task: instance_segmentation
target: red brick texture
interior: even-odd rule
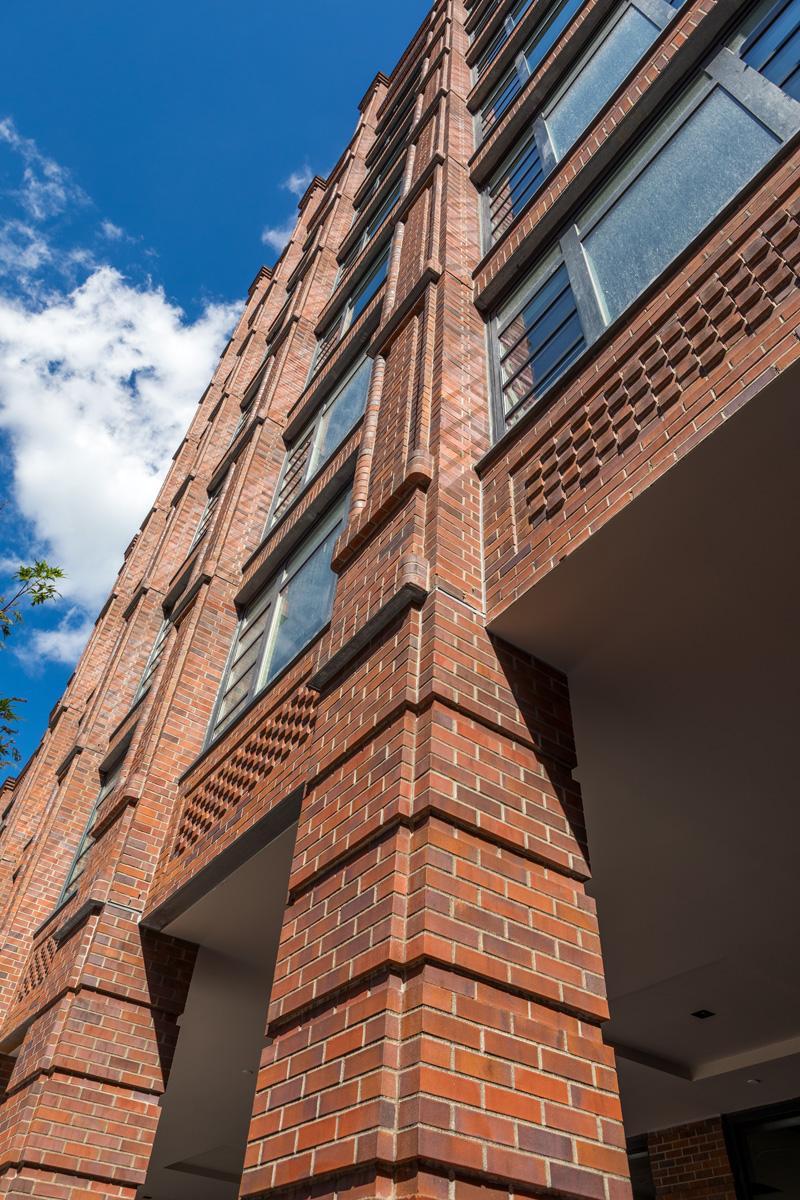
[[[91,640],[33,758],[5,798],[0,836],[0,1038],[6,1087],[0,1106],[0,1196],[132,1198],[143,1182],[196,948],[147,930],[148,918],[292,793],[303,799],[240,1194],[491,1200],[518,1194],[617,1200],[630,1195],[613,1053],[600,1035],[607,1009],[575,757],[567,681],[557,672],[489,636],[486,622],[798,356],[798,160],[789,151],[710,235],[495,448],[491,449],[484,312],[510,272],[532,257],[549,218],[631,109],[632,95],[618,96],[492,254],[482,261],[478,184],[544,84],[535,78],[477,156],[471,111],[476,102],[462,0],[437,0],[391,77],[378,75],[363,99],[355,134],[328,178],[311,181],[292,239],[274,267],[258,271],[242,315],[152,509],[132,541]],[[343,486],[351,485],[351,510],[333,556],[338,582],[330,624],[214,744],[204,744],[242,600],[257,591]],[[264,536],[286,444],[353,359],[365,350],[374,361],[366,413],[328,465]],[[358,261],[390,244],[387,282],[309,378],[315,345],[351,289],[358,263],[337,283],[338,266],[370,220],[353,209],[388,162],[403,175],[405,194]],[[688,3],[632,88],[657,87],[673,56],[690,56],[691,34],[723,14],[728,0]],[[59,899],[105,769],[124,752],[121,774],[99,809],[77,894]],[[558,71],[609,5],[593,0],[541,70]],[[171,619],[160,663],[144,696],[135,691],[166,609]],[[221,494],[205,534],[191,545],[211,486]],[[492,69],[502,73],[520,32]]]
[[[736,1192],[721,1120],[715,1118],[649,1134],[648,1143],[653,1181],[658,1200],[735,1200]]]

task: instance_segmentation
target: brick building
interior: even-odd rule
[[[390,76],[378,74],[361,102],[355,133],[328,178],[312,180],[285,253],[255,277],[244,311],[33,759],[3,793],[0,893],[3,1100],[0,1112],[0,1196],[171,1200],[241,1197],[466,1200],[532,1195],[621,1200],[630,1193],[659,1200],[741,1200],[800,1188],[800,971],[796,949],[798,820],[791,755],[797,682],[795,507],[800,369],[800,0],[438,0]]]

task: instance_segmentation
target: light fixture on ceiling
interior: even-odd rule
[[[700,1020],[704,1020],[715,1016],[716,1013],[707,1009],[699,1009],[691,1013],[692,1016]]]

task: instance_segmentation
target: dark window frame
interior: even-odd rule
[[[73,898],[77,892],[86,867],[89,852],[94,844],[93,831],[101,804],[116,787],[119,781],[125,757],[124,751],[110,768],[102,773],[100,787],[91,808],[90,813],[80,839],[57,903],[55,908],[60,908]]]
[[[392,241],[391,235],[385,243],[381,245],[364,265],[350,285],[345,299],[337,309],[336,314],[327,324],[317,340],[309,375],[309,381],[328,359],[335,348],[384,286],[388,272]],[[358,303],[368,290],[370,284],[380,272],[385,263],[385,274],[361,308]]]
[[[595,118],[612,97],[640,67],[659,35],[655,35],[653,41],[620,84],[602,101],[574,142],[559,155],[552,141],[547,124],[548,119],[559,103],[605,43],[628,12],[633,9],[664,31],[676,17],[677,8],[668,0],[621,0],[608,14],[587,45],[541,106],[537,114],[510,148],[482,191],[482,241],[485,254],[505,234],[571,151],[578,143]],[[535,145],[542,168],[542,179],[498,235],[494,234],[491,191],[501,183],[508,168],[531,143]]]
[[[744,1142],[747,1128],[790,1118],[800,1117],[800,1096],[790,1100],[752,1108],[731,1114],[723,1114],[722,1121],[723,1133],[736,1189],[737,1200],[753,1200],[753,1195],[750,1185],[747,1154]]]
[[[166,643],[172,626],[171,616],[165,613],[150,651],[135,693],[131,708],[135,706],[149,691],[152,685],[153,678],[162,660]]]
[[[702,66],[680,81],[667,107],[662,107],[618,160],[614,162],[591,193],[582,198],[577,213],[538,256],[513,293],[493,312],[488,322],[492,416],[495,442],[524,414],[541,403],[562,376],[555,377],[539,395],[533,392],[505,413],[500,369],[499,336],[531,299],[537,289],[529,290],[530,282],[550,255],[560,256],[566,266],[586,342],[585,350],[569,366],[582,361],[599,337],[621,320],[631,305],[636,303],[708,229],[708,223],[658,271],[657,275],[615,315],[608,319],[603,312],[599,287],[595,288],[583,247],[584,240],[684,126],[715,87],[720,86],[756,119],[781,139],[775,154],[800,132],[800,104],[740,59],[741,47],[730,49],[736,35],[729,30],[717,43]],[[758,171],[725,202],[714,219],[727,209],[760,172]],[[748,14],[737,15],[736,29],[748,20]],[[694,88],[695,94],[685,106],[680,103]],[[774,155],[763,165],[766,170]],[[591,213],[584,223],[584,213]]]
[[[384,192],[380,189],[373,198],[376,210],[365,224],[363,230],[346,255],[339,263],[339,267],[334,284],[334,292],[346,276],[398,206],[404,195],[405,172],[403,168],[390,180],[383,181],[389,184]],[[359,220],[367,216],[368,208],[357,214]]]
[[[325,458],[315,462],[314,457],[318,442],[327,417],[352,381],[369,363],[369,378],[366,386],[365,407],[372,376],[373,361],[364,353],[359,356],[316,406],[314,412],[287,445],[265,527],[265,535],[292,509],[350,436],[363,416],[363,411],[353,422],[346,434]],[[288,471],[292,463],[292,455],[308,440],[306,461],[302,471],[302,479],[295,492],[285,505],[281,504],[281,492]]]
[[[313,633],[273,675],[269,673],[278,628],[276,618],[281,612],[278,602],[282,593],[333,531],[345,529],[349,510],[350,488],[349,483],[326,508],[311,531],[294,546],[256,594],[239,609],[237,624],[220,682],[204,745],[203,752],[232,729],[256,700],[264,695],[294,664],[329,624],[337,588],[335,583],[331,595],[331,607]],[[251,617],[251,625],[263,615],[268,614],[264,626],[247,648],[256,647],[251,678],[243,698],[222,717],[221,713],[228,693],[231,673],[238,664],[237,654],[240,647],[243,624],[255,609],[257,614]],[[249,665],[233,683],[238,683],[250,670]]]
[[[496,130],[531,77],[536,73],[545,57],[565,34],[577,16],[585,0],[551,0],[525,44],[515,57],[513,62],[482,102],[475,116],[476,145],[480,145]],[[488,120],[486,114],[499,98],[508,94],[501,111]],[[552,27],[557,24],[564,13],[565,17],[552,42],[547,42],[547,37]],[[530,61],[532,54],[535,61]]]

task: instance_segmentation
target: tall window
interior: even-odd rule
[[[288,447],[282,467],[268,524],[271,528],[292,505],[312,479],[321,469],[348,435],[365,410],[372,368],[372,359],[362,357],[323,403],[310,422]]]
[[[165,617],[160,627],[146,664],[134,697],[134,704],[138,702],[150,688],[153,677],[160,663],[171,624],[169,617]]]
[[[335,590],[336,576],[330,566],[335,542],[343,527],[349,498],[344,494],[319,522],[315,530],[295,551],[258,596],[250,603],[242,614],[212,724],[211,737],[215,736],[229,726],[243,711],[249,702],[269,684],[313,639],[329,620]]]
[[[528,410],[587,346],[636,299],[800,127],[800,103],[783,89],[794,87],[800,58],[799,20],[800,0],[763,3],[724,49],[720,50],[626,157],[549,252],[496,315],[494,322],[495,416],[498,433]],[[786,51],[779,67],[773,66],[778,55],[753,48],[768,34],[777,45],[781,31]]]
[[[504,17],[502,23],[492,39],[476,61],[475,70],[476,78],[480,78],[496,58],[521,20],[532,4],[534,0],[518,0]]]
[[[536,71],[583,4],[585,0],[552,0],[524,49],[517,58],[513,66],[503,77],[482,106],[480,116],[481,134],[484,138],[507,110],[531,75]]]
[[[208,493],[206,502],[190,546],[190,551],[196,546],[203,537],[207,530],[210,524],[219,501],[224,483],[222,479],[212,491]]]
[[[800,102],[800,7],[797,0],[782,0],[778,4],[771,0],[765,0],[757,7],[733,44],[746,64],[757,71],[794,99]],[[743,39],[741,45],[737,45],[739,38]]]
[[[402,193],[403,181],[401,176],[393,185],[358,239],[342,262],[337,277],[337,284],[350,270],[368,245],[381,228],[400,200]]]
[[[357,215],[363,212],[377,194],[381,187],[393,172],[395,167],[406,148],[405,137],[413,121],[413,112],[406,126],[403,130],[402,135],[395,139],[395,148],[377,168],[373,168],[369,186],[360,197],[356,206]]]
[[[665,0],[622,0],[616,7],[520,141],[513,149],[494,175],[485,194],[485,227],[490,241],[500,237],[532,197],[559,160],[565,155],[652,45],[660,32],[675,16],[675,9]]]
[[[384,249],[363,272],[344,304],[319,340],[312,369],[317,369],[326,359],[334,347],[366,308],[385,281],[388,269],[390,247],[388,244]]]
[[[91,810],[90,815],[80,841],[58,904],[64,903],[76,893],[80,879],[85,869],[87,858],[93,842],[93,832],[100,806],[116,785],[121,773],[123,758],[101,779],[101,786]]]

